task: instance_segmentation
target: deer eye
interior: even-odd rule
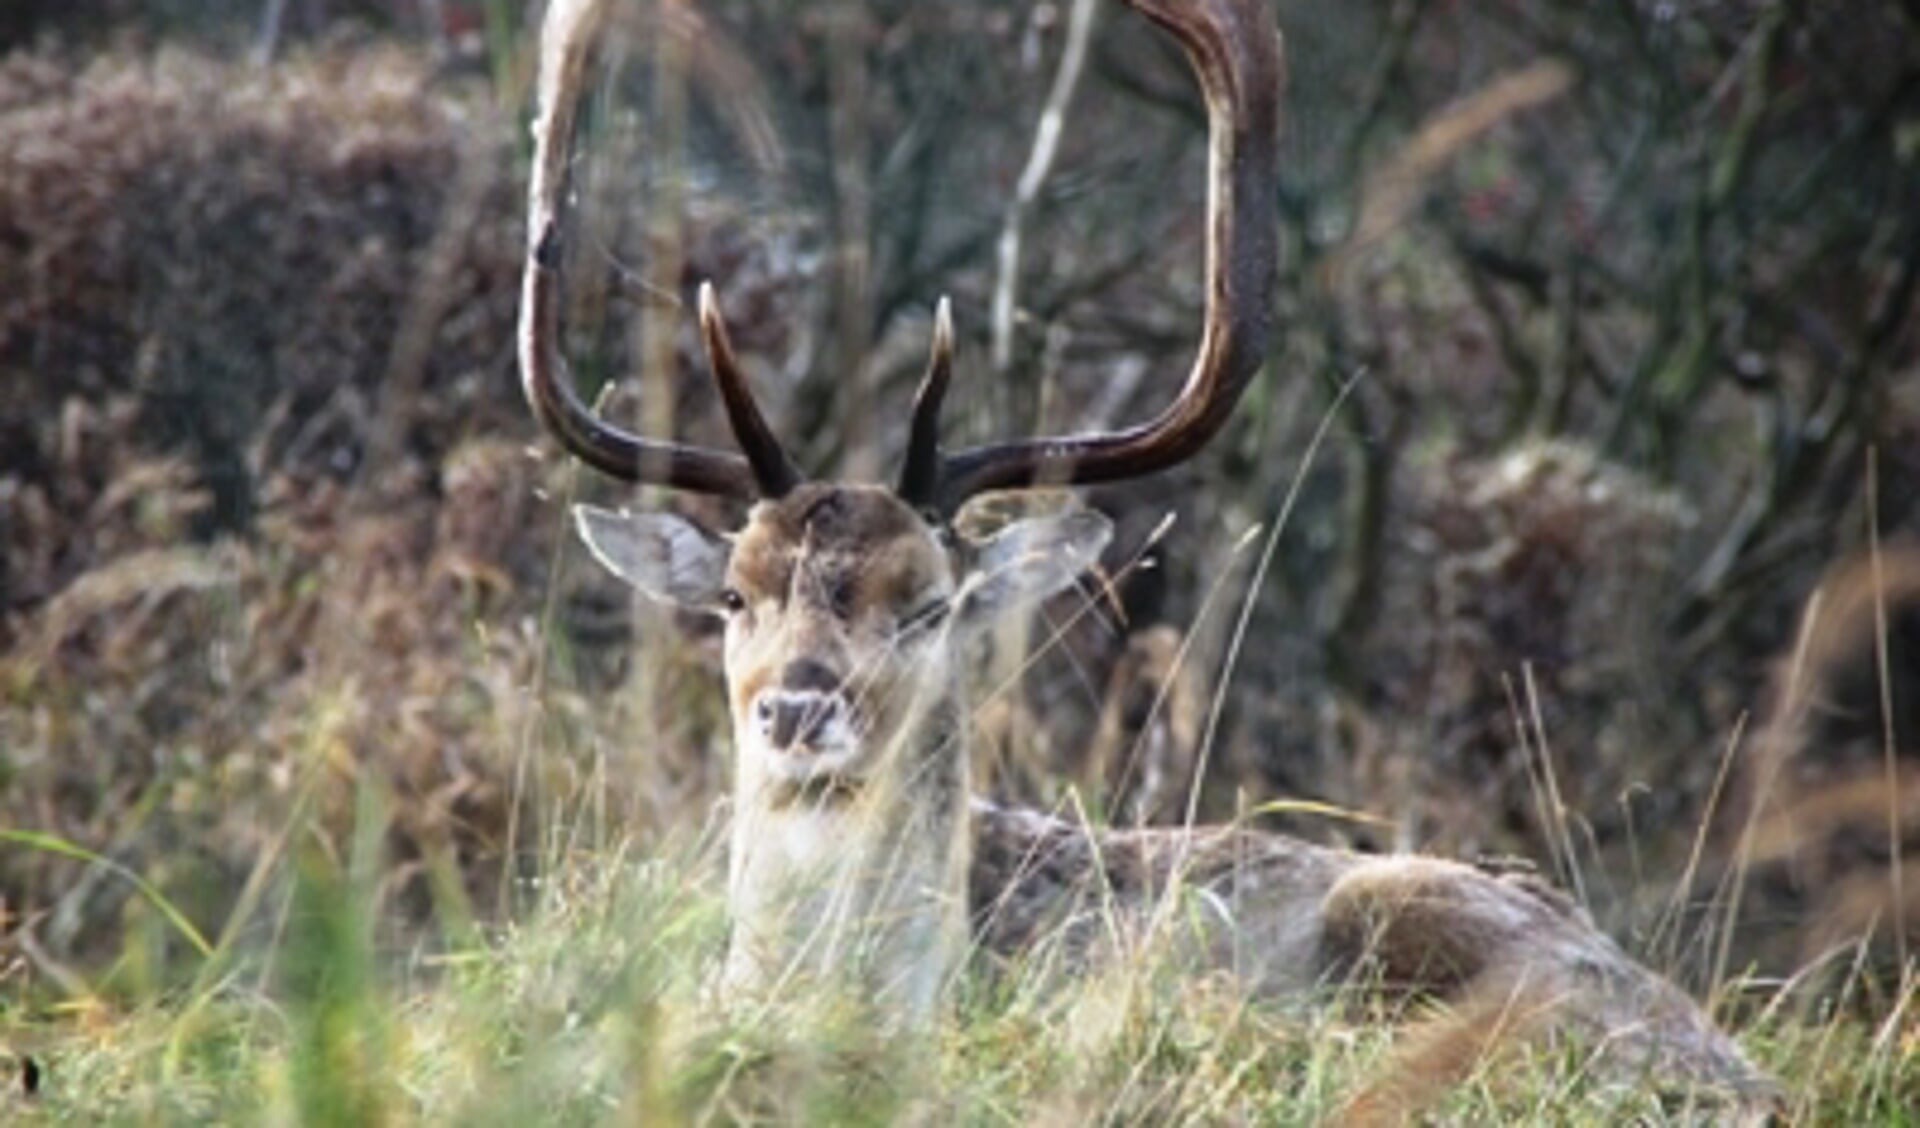
[[[746,609],[746,601],[743,595],[736,589],[728,587],[721,590],[719,597],[719,602],[723,610],[730,615],[740,613]]]
[[[945,619],[950,609],[950,603],[946,598],[935,597],[899,619],[897,631],[903,635],[910,634],[936,627]]]

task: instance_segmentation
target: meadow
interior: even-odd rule
[[[720,1005],[729,743],[714,626],[637,600],[572,542],[569,504],[657,502],[724,524],[727,503],[634,495],[567,463],[533,428],[514,371],[534,11],[500,0],[88,1],[0,12],[0,1119],[27,1123],[1182,1122],[1695,1123],[1726,1113],[1710,1096],[1630,1085],[1587,1068],[1594,1047],[1523,1029],[1495,1006],[1411,1004],[1390,1029],[1364,999],[1262,1004],[1150,945],[1084,980],[976,957],[935,1030],[882,1037],[859,1008],[799,989],[756,1007]],[[1819,6],[1278,1],[1289,50],[1277,354],[1205,459],[1159,478],[1085,492],[1119,529],[1102,574],[971,654],[982,791],[1104,824],[1233,821],[1368,850],[1419,850],[1537,872],[1710,1008],[1780,1081],[1786,1122],[1912,1124],[1920,1104],[1920,820],[1920,211],[1913,117],[1920,14],[1894,3],[1846,16]],[[802,13],[759,0],[629,5],[584,125],[568,351],[604,411],[650,432],[724,445],[690,310],[694,287],[714,279],[758,391],[807,466],[863,478],[895,464],[936,297],[952,294],[959,338],[953,441],[1132,421],[1172,394],[1196,325],[1203,123],[1180,64],[1108,5],[859,1]],[[1046,106],[1067,115],[1054,153],[1035,140]]]

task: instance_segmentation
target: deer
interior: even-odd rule
[[[939,300],[898,481],[888,484],[809,479],[789,456],[753,397],[710,282],[698,288],[698,329],[738,453],[641,436],[599,417],[571,384],[560,343],[567,173],[577,102],[608,0],[554,0],[544,26],[519,344],[523,391],[538,423],[574,459],[616,480],[732,499],[750,506],[740,528],[717,531],[678,514],[574,507],[576,532],[599,563],[647,597],[724,621],[723,668],[735,746],[725,895],[730,931],[720,979],[728,997],[758,997],[801,982],[847,984],[902,1030],[934,1020],[948,985],[976,952],[1012,959],[1050,943],[1076,967],[1111,953],[1115,936],[1146,936],[1173,919],[1174,941],[1201,966],[1229,971],[1258,996],[1297,998],[1360,978],[1394,991],[1457,999],[1492,990],[1550,1005],[1555,1026],[1585,1026],[1637,1062],[1740,1093],[1763,1091],[1768,1081],[1688,995],[1623,952],[1578,906],[1537,880],[1427,856],[1361,854],[1239,825],[1109,830],[973,797],[963,643],[984,626],[1069,588],[1098,561],[1111,535],[1109,519],[1084,507],[1021,518],[973,540],[955,530],[959,507],[984,493],[1126,481],[1192,460],[1222,428],[1265,359],[1274,329],[1278,250],[1276,199],[1281,43],[1266,0],[1121,0],[1182,49],[1205,101],[1209,133],[1202,325],[1193,366],[1172,402],[1147,422],[1116,431],[997,442],[950,452],[940,442],[940,413],[954,365],[951,303]]]

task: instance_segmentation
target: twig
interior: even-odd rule
[[[1689,210],[1681,240],[1683,259],[1674,297],[1677,323],[1654,339],[1671,339],[1671,346],[1642,365],[1621,401],[1607,446],[1617,450],[1638,418],[1642,394],[1650,394],[1654,400],[1648,424],[1656,458],[1669,465],[1676,452],[1675,437],[1690,411],[1710,385],[1717,368],[1711,363],[1719,322],[1712,304],[1721,272],[1716,271],[1709,237],[1721,220],[1736,222],[1731,203],[1747,180],[1756,156],[1758,127],[1772,109],[1773,73],[1787,23],[1784,1],[1768,5],[1728,73],[1728,85],[1737,84],[1740,94],[1735,117],[1708,158],[1706,182]]]
[[[1888,637],[1889,626],[1880,534],[1879,491],[1877,448],[1868,447],[1865,473],[1869,555],[1873,590],[1874,650],[1887,796],[1893,931],[1898,967],[1909,968],[1907,931],[1909,926],[1902,869],[1904,853],[1897,739]]]
[[[1088,45],[1097,10],[1096,0],[1073,0],[1061,61],[1036,126],[1033,145],[1007,209],[997,246],[997,275],[991,307],[991,362],[995,373],[1005,373],[1011,366],[1018,279],[1024,223],[1055,161],[1066,114],[1083,72]]]
[[[1473,267],[1471,259],[1463,254],[1460,258],[1462,276],[1473,304],[1478,307],[1490,326],[1499,354],[1517,386],[1505,405],[1505,416],[1499,429],[1503,445],[1521,435],[1532,421],[1542,395],[1543,374],[1541,365],[1528,346],[1521,331],[1487,277]]]
[[[426,386],[439,328],[462,294],[458,277],[474,227],[479,221],[487,198],[496,182],[498,157],[491,145],[492,131],[475,129],[459,155],[456,175],[440,210],[434,234],[421,255],[417,278],[410,290],[387,359],[386,370],[377,390],[359,478],[363,501],[377,496],[382,478],[402,454],[407,428],[416,420],[418,403]]]
[[[1691,618],[1724,592],[1742,572],[1752,566],[1751,552],[1797,502],[1815,487],[1820,471],[1839,448],[1844,435],[1859,428],[1869,391],[1885,368],[1887,353],[1896,342],[1920,286],[1920,219],[1908,218],[1902,255],[1893,279],[1864,331],[1861,342],[1836,381],[1838,388],[1824,407],[1798,426],[1779,419],[1773,421],[1770,446],[1774,454],[1732,524],[1688,583],[1688,603],[1681,613],[1682,622]]]
[[[685,213],[686,150],[689,116],[689,79],[690,43],[674,34],[661,34],[651,46],[653,73],[647,135],[639,143],[648,174],[648,191],[639,225],[645,250],[647,275],[674,289],[688,258]],[[670,436],[674,431],[678,367],[677,337],[684,311],[657,302],[641,305],[636,346],[642,402],[640,423],[645,433]],[[669,13],[679,5],[663,5]]]
[[[256,66],[265,66],[271,63],[276,55],[284,21],[287,0],[265,0],[258,34],[253,54],[253,60]]]
[[[1358,104],[1360,108],[1342,139],[1332,148],[1339,165],[1339,177],[1342,184],[1357,181],[1363,156],[1385,116],[1390,96],[1404,88],[1404,71],[1417,27],[1430,7],[1428,0],[1397,0],[1390,13],[1386,33],[1370,65]]]

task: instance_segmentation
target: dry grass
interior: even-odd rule
[[[963,982],[952,1015],[923,1036],[881,1038],[859,1009],[828,997],[790,997],[773,1006],[718,1009],[709,993],[726,933],[716,842],[682,838],[641,851],[626,845],[565,858],[539,876],[532,906],[519,923],[477,946],[395,952],[377,941],[378,891],[361,857],[304,850],[292,861],[283,932],[271,943],[228,953],[215,976],[166,1003],[92,1004],[54,1018],[0,1005],[0,1055],[39,1069],[39,1091],[30,1100],[10,1081],[0,1109],[29,1123],[267,1119],[316,1123],[569,1123],[790,1121],[879,1123],[927,1118],[1029,1123],[1136,1121],[1400,1123],[1410,1116],[1440,1122],[1696,1123],[1731,1113],[1708,1095],[1631,1085],[1591,1066],[1596,1047],[1574,1036],[1538,1039],[1531,1020],[1548,1001],[1495,989],[1390,1035],[1366,1007],[1293,1011],[1254,1006],[1226,979],[1194,979],[1176,955],[1145,950],[1105,973],[1064,985],[1044,967],[1005,967]],[[1905,1018],[1876,1026],[1835,1018],[1763,1021],[1744,1035],[1748,1048],[1783,1080],[1783,1106],[1795,1122],[1894,1123],[1920,1093],[1920,1049]],[[378,840],[379,805],[362,803],[358,841]],[[1898,996],[1903,1011],[1917,1001],[1911,984]]]
[[[1688,1120],[1696,1110],[1597,1081],[1578,1049],[1520,1039],[1507,999],[1478,998],[1392,1038],[1360,1023],[1252,1008],[1229,984],[1181,980],[1145,964],[1060,992],[1014,973],[972,981],[929,1049],[930,1083],[843,1013],[786,1026],[709,1013],[703,992],[722,932],[708,822],[727,773],[712,638],[630,605],[562,540],[559,500],[590,486],[533,455],[508,356],[521,241],[513,134],[481,91],[385,48],[321,50],[260,71],[185,52],[17,53],[0,61],[0,381],[0,532],[0,827],[46,836],[0,842],[0,1060],[44,1067],[37,1102],[7,1088],[0,1113],[59,1120],[275,1118],[340,1122],[662,1118],[1303,1121],[1327,1116]],[[1273,789],[1386,817],[1335,825],[1356,838],[1543,853],[1551,836],[1618,905],[1668,904],[1718,760],[1672,684],[1750,701],[1728,667],[1758,665],[1759,645],[1734,639],[1693,670],[1665,620],[1696,502],[1711,516],[1728,502],[1695,481],[1656,485],[1579,445],[1524,446],[1483,458],[1467,425],[1458,441],[1420,446],[1394,479],[1367,695],[1334,708],[1304,643],[1260,619],[1211,760],[1210,797],[1251,810]],[[1796,1120],[1895,1120],[1920,1101],[1914,982],[1892,959],[1889,925],[1920,891],[1891,885],[1889,813],[1912,825],[1910,713],[1889,749],[1872,696],[1918,684],[1910,656],[1916,568],[1890,553],[1881,585],[1893,668],[1875,665],[1865,588],[1842,576],[1785,692],[1753,728],[1776,761],[1743,753],[1700,885],[1716,994],[1757,1019],[1745,1042],[1784,1077]],[[988,705],[1006,733],[1052,734],[1007,753],[1031,779],[1077,767],[1116,817],[1179,817],[1199,747],[1217,627],[1147,584],[1237,585],[1231,553],[1279,472],[1259,467],[1296,392],[1253,403],[1218,472],[1109,498],[1125,528],[1153,528],[1196,494],[1160,568],[1126,570],[1118,597],[1134,616],[1082,615]],[[684,277],[721,276],[744,348],[764,358],[805,353],[815,247],[721,205],[690,207]],[[1362,279],[1388,362],[1412,372],[1465,300],[1420,265]],[[613,263],[581,271],[582,367],[619,373],[643,351]],[[1321,503],[1262,599],[1312,624],[1333,505]],[[1543,729],[1569,809],[1542,813],[1501,674],[1537,671],[1519,728]],[[1095,318],[1054,396],[1069,404],[1108,377],[1115,327]],[[715,422],[685,334],[675,338],[677,431],[700,439]],[[1180,316],[1122,287],[1114,320],[1161,339]],[[1917,404],[1897,387],[1886,399],[1888,434],[1911,434]],[[1701,442],[1703,460],[1739,443],[1731,425]],[[1776,606],[1799,598],[1793,568],[1780,567]],[[759,94],[737,131],[768,133]],[[598,214],[611,246],[631,221]],[[202,933],[208,958],[158,903]],[[961,263],[961,294],[989,272]]]

